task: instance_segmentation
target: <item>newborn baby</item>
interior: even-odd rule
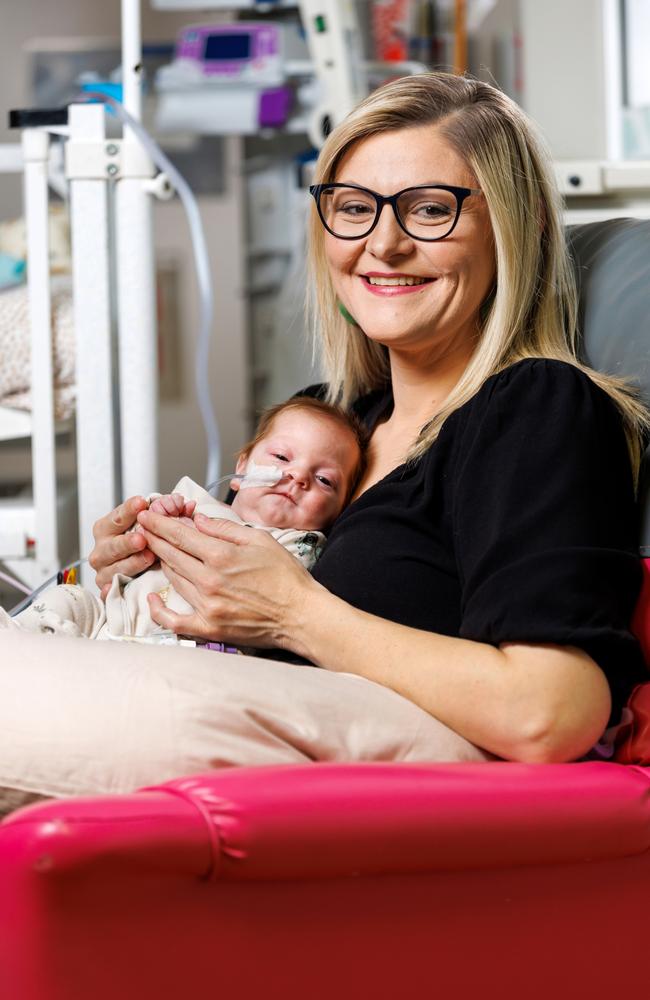
[[[308,397],[296,397],[263,413],[255,437],[240,451],[231,487],[237,492],[231,506],[220,502],[186,476],[180,480],[172,494],[151,496],[151,510],[191,523],[195,513],[232,520],[268,532],[311,570],[326,540],[322,532],[329,527],[347,503],[363,469],[365,458],[365,434],[359,423],[340,409]],[[99,639],[175,643],[181,641],[150,619],[147,595],[156,592],[171,610],[184,614],[193,610],[173,588],[160,568],[153,567],[134,579],[118,574],[114,577],[104,605],[100,598],[79,586],[62,584],[45,591],[24,611],[12,619],[0,608],[0,625],[32,631],[59,633]]]

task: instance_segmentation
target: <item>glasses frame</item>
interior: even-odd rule
[[[309,187],[310,194],[314,197],[320,220],[327,231],[337,239],[348,240],[355,240],[367,238],[377,226],[384,207],[387,203],[392,207],[395,218],[401,229],[412,239],[423,242],[434,242],[442,240],[450,236],[457,224],[460,216],[463,204],[468,196],[482,194],[481,189],[472,189],[464,187],[436,184],[429,184],[413,186],[401,190],[390,196],[384,196],[360,185],[339,183],[313,185]],[[407,229],[399,214],[397,202],[401,195],[412,191],[425,190],[442,190],[452,193],[456,199],[456,215],[450,228],[443,236],[429,237],[416,236]],[[376,208],[375,217],[369,229],[361,234],[348,236],[343,236],[336,233],[327,225],[321,206],[321,196],[323,191],[334,188],[348,188],[365,192],[375,198]]]

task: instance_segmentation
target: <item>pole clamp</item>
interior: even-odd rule
[[[151,179],[155,173],[154,166],[148,154],[138,143],[128,140],[106,138],[102,139],[85,139],[71,136],[65,145],[65,170],[67,179],[87,179],[118,180],[126,178],[136,178]]]

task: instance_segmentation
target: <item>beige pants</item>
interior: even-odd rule
[[[129,792],[141,786],[212,768],[237,765],[267,765],[321,761],[477,761],[493,759],[404,698],[386,688],[354,675],[197,649],[88,642],[77,639],[0,629],[0,813],[37,797]]]

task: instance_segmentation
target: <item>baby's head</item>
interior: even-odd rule
[[[359,420],[340,408],[309,397],[297,397],[271,408],[262,415],[255,436],[239,453],[236,470],[239,475],[244,475],[250,462],[264,466],[276,466],[284,472],[283,478],[275,485],[239,489],[239,481],[233,480],[232,487],[238,492],[231,506],[244,521],[280,528],[324,530],[334,521],[350,498],[365,466],[366,432]]]

